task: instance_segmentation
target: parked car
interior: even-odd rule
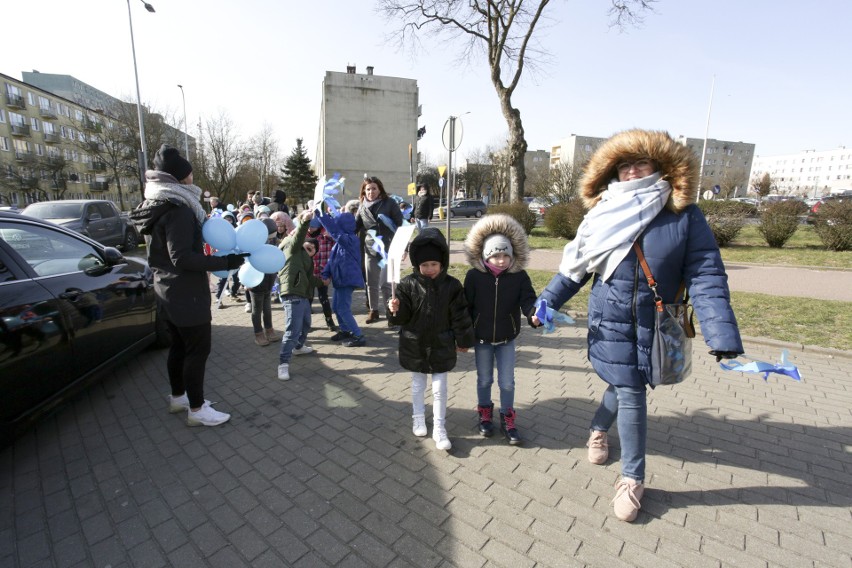
[[[759,201],[755,198],[743,197],[734,197],[727,200],[731,201],[745,203],[756,207],[759,205]]]
[[[123,359],[149,346],[168,346],[170,339],[165,323],[158,315],[151,272],[144,260],[125,258],[117,249],[104,246],[75,232],[42,220],[14,213],[0,212],[0,445],[7,443],[17,432],[99,377],[104,371]]]
[[[104,245],[117,247],[126,252],[137,248],[140,238],[135,227],[127,215],[121,213],[114,203],[108,200],[59,200],[33,203],[22,210],[22,214],[53,222],[91,238]]]
[[[534,198],[528,202],[528,206],[529,210],[537,215],[537,216],[542,217],[544,216],[546,211],[549,206],[544,200],[538,198]]]
[[[451,217],[460,216],[470,217],[473,216],[479,218],[487,211],[487,206],[482,200],[461,200],[451,204],[450,209],[450,213]]]
[[[811,213],[817,213],[821,205],[826,202],[841,202],[845,201],[852,200],[852,195],[848,195],[843,193],[838,193],[834,194],[830,194],[822,197],[817,200],[813,205],[810,210]]]

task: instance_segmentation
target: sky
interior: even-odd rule
[[[620,30],[609,25],[607,0],[552,0],[545,13],[548,19],[536,33],[547,60],[525,72],[512,103],[520,109],[530,150],[545,150],[571,134],[604,137],[631,127],[666,130],[674,136],[705,137],[755,143],[757,155],[765,156],[852,145],[852,75],[850,71],[852,3],[847,0],[790,1],[786,0],[659,0],[641,25]],[[396,25],[377,12],[374,0],[239,0],[150,0],[157,12],[148,13],[140,0],[130,0],[142,102],[155,110],[184,119],[180,83],[183,87],[190,134],[197,137],[199,122],[225,114],[233,121],[239,136],[246,140],[269,125],[278,141],[281,158],[289,154],[300,137],[313,160],[316,148],[322,83],[326,71],[345,72],[347,65],[355,65],[360,74],[373,65],[375,74],[416,79],[423,111],[418,124],[427,128],[418,150],[433,164],[447,163],[440,134],[449,115],[461,117],[464,135],[454,161],[505,142],[507,130],[484,58],[459,62],[460,44],[423,37],[418,51],[401,50],[390,36]],[[127,0],[42,0],[3,3],[4,45],[0,59],[0,73],[21,79],[21,71],[67,74],[121,99],[136,101]]]

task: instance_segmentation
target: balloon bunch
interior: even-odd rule
[[[345,178],[340,177],[340,172],[335,172],[330,180],[327,181],[323,186],[323,202],[327,204],[332,217],[336,217],[340,214],[341,206],[334,196],[343,191],[344,189]]]
[[[202,227],[202,234],[204,239],[212,248],[217,249],[213,256],[226,256],[230,254],[248,253],[248,262],[239,268],[238,275],[241,283],[249,289],[260,284],[265,274],[276,273],[284,267],[286,260],[284,253],[274,245],[266,244],[268,237],[268,230],[263,221],[254,219],[246,222],[236,228],[232,227],[230,223],[221,217],[209,217]],[[229,274],[229,270],[212,272],[218,278],[226,278]]]
[[[770,363],[754,360],[749,363],[740,363],[739,361],[733,360],[728,363],[719,363],[722,370],[737,371],[747,373],[762,373],[765,381],[768,380],[769,373],[774,373],[788,376],[797,381],[801,381],[802,378],[797,367],[788,361],[788,350],[784,349],[781,353],[779,365],[775,365]],[[752,358],[747,355],[742,356]]]
[[[378,235],[375,229],[371,229],[366,232],[373,238],[373,243],[372,248],[381,258],[378,264],[379,268],[384,268],[387,263],[387,253],[384,244],[382,240],[382,236]]]
[[[538,306],[535,314],[542,324],[542,334],[552,333],[555,329],[555,322],[563,323],[567,325],[571,325],[575,324],[575,320],[566,314],[562,313],[547,306],[547,300],[542,299]]]

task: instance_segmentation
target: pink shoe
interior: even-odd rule
[[[605,463],[608,458],[608,448],[607,433],[603,431],[598,431],[592,430],[587,444],[588,450],[588,461],[593,464],[600,465]]]
[[[631,522],[636,518],[641,507],[640,501],[644,492],[644,484],[632,479],[622,477],[616,484],[616,494],[612,502],[616,517],[622,521]]]

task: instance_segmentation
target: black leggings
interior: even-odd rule
[[[212,325],[209,323],[197,326],[183,327],[176,326],[171,322],[166,322],[171,332],[172,344],[168,355],[167,367],[173,397],[187,393],[191,409],[203,406],[204,401],[203,387],[206,362],[211,350],[212,338]]]

